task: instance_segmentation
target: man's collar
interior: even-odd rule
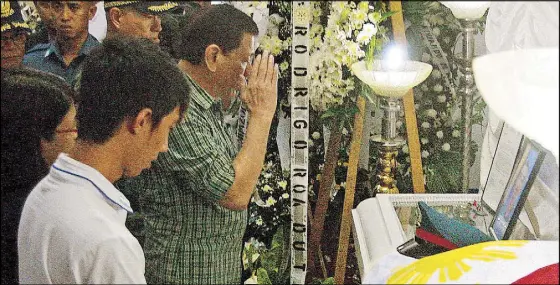
[[[51,171],[55,171],[66,179],[80,179],[85,184],[90,184],[100,192],[107,199],[130,213],[133,213],[129,200],[106,178],[99,171],[92,167],[76,160],[63,153],[61,153],[53,165]]]
[[[204,109],[208,109],[214,105],[220,108],[223,106],[221,100],[216,100],[210,95],[194,80],[184,71],[185,76],[190,84],[192,92],[191,93],[191,97],[194,102],[198,104]]]
[[[98,45],[99,41],[94,37],[90,34],[88,33],[86,40],[83,44],[78,54],[78,56],[85,55],[89,55],[92,49]],[[49,47],[45,53],[45,57],[47,57],[51,55],[51,54],[55,54],[59,59],[63,59],[63,57],[59,49],[57,44],[53,42],[49,42]]]

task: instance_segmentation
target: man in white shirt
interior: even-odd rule
[[[141,246],[125,226],[126,214],[132,212],[128,200],[112,183],[124,176],[136,176],[144,169],[149,168],[160,152],[167,152],[169,132],[182,117],[190,97],[189,88],[184,76],[172,60],[160,50],[158,46],[146,39],[134,39],[126,37],[119,39],[106,39],[101,46],[93,50],[84,64],[78,84],[79,94],[77,117],[78,123],[78,137],[75,148],[68,154],[61,154],[53,165],[48,175],[35,187],[26,200],[19,226],[18,237],[19,271],[20,283],[49,284],[53,283],[72,284],[82,283],[115,284],[147,283],[144,276],[145,262]]]

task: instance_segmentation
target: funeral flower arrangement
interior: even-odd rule
[[[310,36],[310,65],[308,69],[310,85],[310,102],[312,109],[310,113],[310,149],[309,158],[313,165],[324,165],[324,153],[325,145],[323,125],[328,126],[331,119],[336,118],[340,124],[332,127],[340,127],[343,131],[343,140],[338,157],[334,190],[331,195],[334,199],[338,190],[344,190],[348,155],[348,149],[352,120],[357,109],[355,105],[357,96],[361,95],[361,84],[350,71],[350,65],[367,57],[371,59],[387,39],[387,28],[379,24],[391,15],[383,2],[352,1],[336,2],[318,2],[310,2],[311,9]],[[245,240],[244,259],[245,277],[246,283],[266,284],[272,282],[277,283],[286,269],[279,265],[279,260],[288,256],[289,249],[284,248],[287,235],[283,235],[283,226],[289,226],[289,216],[286,220],[283,214],[289,215],[289,183],[287,173],[283,173],[274,165],[279,165],[277,149],[271,148],[270,143],[263,173],[259,179],[258,188],[261,202],[251,202],[249,213],[249,223]],[[259,50],[268,50],[275,56],[280,68],[279,89],[279,105],[282,111],[279,115],[289,116],[289,95],[291,91],[291,19],[292,3],[285,1],[262,1],[240,2],[232,1],[231,4],[253,17],[259,28],[267,31],[258,38]],[[316,197],[317,184],[320,180],[322,168],[313,167],[309,169],[310,185],[310,200]],[[280,255],[280,259],[271,255]]]

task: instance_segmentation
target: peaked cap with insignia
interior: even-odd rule
[[[141,12],[149,14],[161,14],[166,12],[170,12],[175,9],[180,8],[177,2],[161,1],[104,1],[104,8],[107,10],[114,7],[132,7]]]
[[[23,16],[21,12],[21,8],[17,1],[1,1],[1,31],[2,33],[15,30],[23,30],[27,32],[32,32],[27,22],[23,20]]]

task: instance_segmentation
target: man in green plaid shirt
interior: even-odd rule
[[[184,71],[192,86],[192,100],[185,121],[175,127],[170,135],[168,152],[159,156],[158,160],[138,177],[122,181],[118,185],[125,193],[142,189],[143,196],[139,196],[142,213],[145,217],[145,239],[146,277],[148,283],[185,284],[241,284],[242,254],[242,240],[247,220],[247,206],[263,165],[270,125],[276,108],[277,95],[276,90],[278,70],[273,57],[266,51],[251,63],[258,28],[251,18],[230,5],[222,4],[203,9],[191,17],[185,28],[181,30],[181,45],[178,52],[180,69]],[[246,137],[240,150],[233,141],[223,122],[223,110],[229,106],[235,91],[239,91],[241,101],[246,105],[249,115]]]

